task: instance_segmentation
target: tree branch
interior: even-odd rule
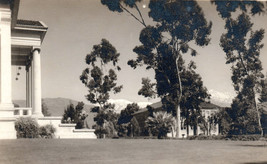
[[[146,27],[146,25],[142,15],[137,5],[135,3],[134,5],[135,7],[139,14],[139,15],[141,18],[144,26]]]
[[[128,13],[140,23],[144,26],[146,27],[146,24],[143,23],[145,22],[143,22],[139,19],[132,13],[130,11],[120,4],[120,7]]]
[[[249,75],[248,71],[245,65],[242,57],[240,53],[241,52],[238,52],[239,58],[241,63],[244,68],[247,75]]]

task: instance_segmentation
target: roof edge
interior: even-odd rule
[[[19,10],[20,0],[14,0],[12,5],[11,3],[10,5],[12,6],[10,6],[12,11],[11,15],[12,19],[11,22],[11,26],[12,28],[15,27],[17,20]]]

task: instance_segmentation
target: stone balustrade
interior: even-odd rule
[[[21,107],[19,108],[15,108],[14,111],[14,117],[18,118],[19,117],[28,117],[32,116],[32,108]]]

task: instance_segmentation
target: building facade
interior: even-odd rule
[[[215,114],[219,111],[220,107],[214,104],[206,102],[200,104],[200,107],[203,120],[204,119],[202,124],[199,124],[196,128],[195,130],[193,126],[186,126],[185,122],[185,118],[181,117],[181,128],[180,130],[181,134],[179,134],[179,138],[183,138],[187,137],[187,133],[189,136],[198,135],[218,135],[219,133],[219,128],[218,124],[211,124],[209,120]],[[151,105],[151,109],[145,108],[133,114],[134,119],[136,119],[140,127],[141,131],[141,135],[145,135],[144,129],[145,125],[145,121],[151,114],[151,112],[155,112],[162,111],[162,104],[163,103],[159,102]],[[174,131],[175,127],[171,128],[173,129],[171,133],[168,133],[167,137],[172,137],[176,135]],[[151,111],[149,110],[154,109]]]
[[[21,0],[2,0],[0,3],[0,138],[6,139],[16,138],[16,133],[14,127],[14,123],[15,119],[14,112],[16,110],[15,114],[29,114],[37,118],[43,117],[41,109],[41,45],[48,28],[45,24],[39,21],[21,20],[17,19],[20,1]],[[26,108],[22,109],[15,109],[12,100],[12,75],[11,66],[17,66],[25,68],[26,72]]]

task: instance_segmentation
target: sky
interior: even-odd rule
[[[122,69],[118,74],[118,84],[123,84],[123,90],[118,95],[111,95],[111,99],[125,99],[132,102],[156,102],[160,99],[148,99],[136,94],[141,87],[141,81],[142,77],[148,77],[154,80],[154,71],[149,71],[142,68],[133,69],[126,64],[129,59],[135,59],[136,55],[132,50],[135,46],[140,45],[139,38],[139,34],[143,26],[134,19],[128,13],[117,13],[109,11],[107,7],[102,5],[99,0],[22,0],[20,4],[18,19],[22,19],[43,21],[48,27],[48,31],[46,35],[41,48],[42,88],[42,98],[51,98],[62,97],[80,101],[89,102],[84,98],[88,91],[78,78],[86,67],[85,60],[86,55],[91,52],[93,45],[99,44],[102,38],[109,40],[116,48],[120,55],[119,64]],[[206,19],[213,22],[211,37],[211,43],[205,47],[195,47],[199,55],[192,57],[188,54],[184,54],[184,58],[187,63],[191,60],[195,61],[197,66],[196,72],[200,74],[203,80],[204,84],[212,95],[212,99],[220,101],[224,101],[229,104],[235,93],[232,87],[230,65],[225,65],[225,55],[219,45],[219,40],[221,35],[224,31],[224,23],[215,10],[215,6],[201,0],[200,4],[203,9]],[[13,65],[12,70],[13,100],[25,99],[25,80],[25,69],[20,70],[19,80],[15,80],[18,68]],[[266,15],[257,16],[253,18],[255,29],[263,28],[267,29]],[[139,3],[142,14],[147,24],[153,24],[152,20],[148,17],[149,8],[143,6],[148,6],[148,0]],[[261,59],[264,70],[262,70],[265,75],[267,71],[267,50],[266,46],[261,51]],[[266,35],[262,43],[267,43]]]

